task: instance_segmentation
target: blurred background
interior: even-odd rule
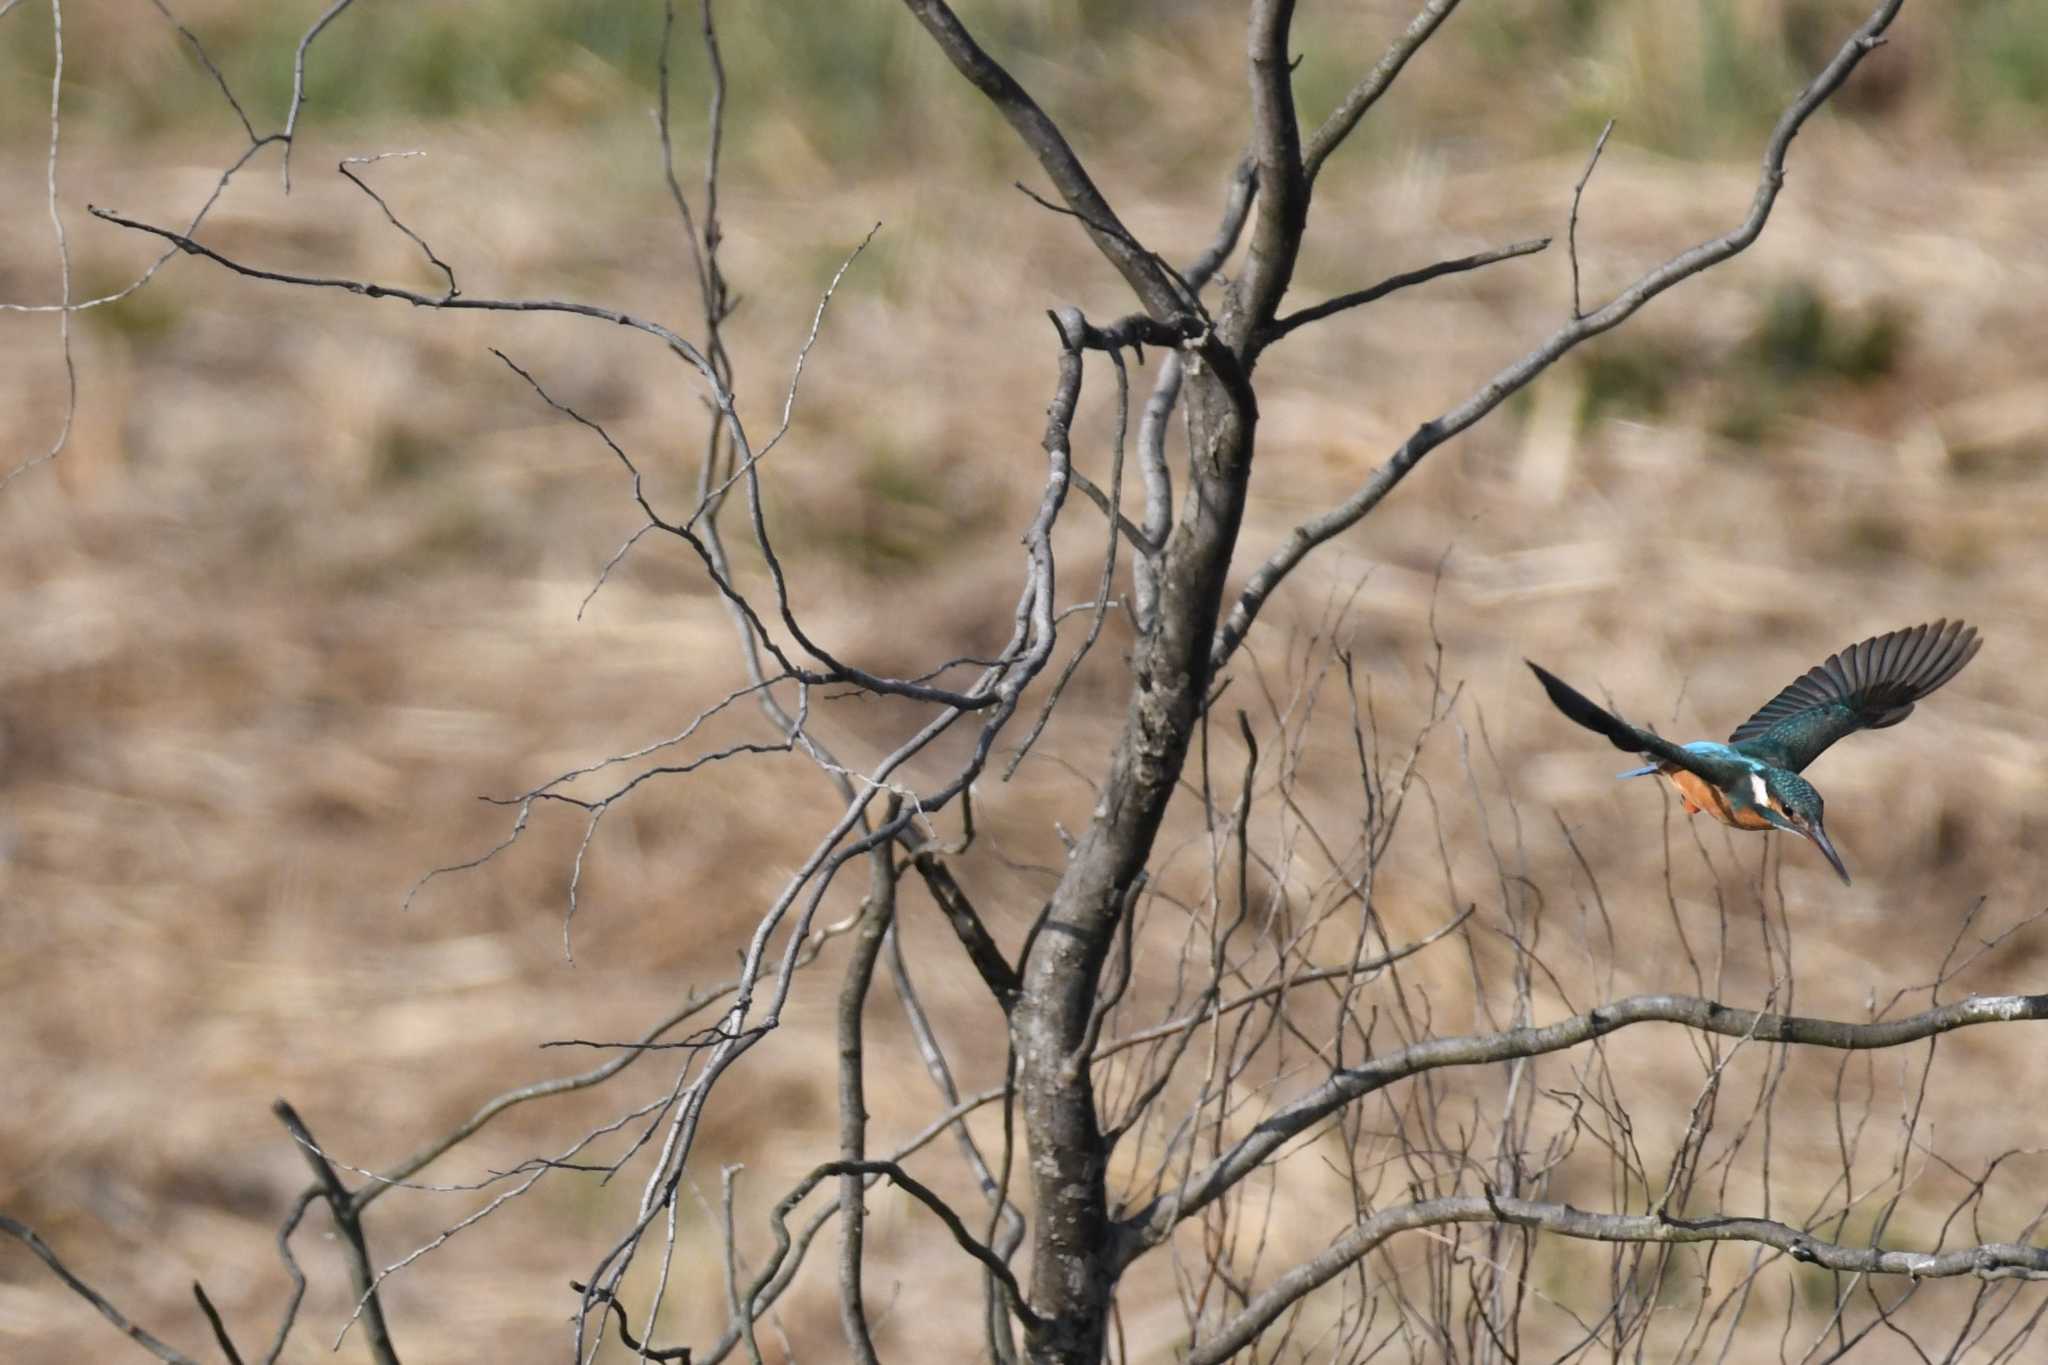
[[[587,1065],[538,1043],[637,1035],[693,987],[729,977],[743,935],[834,812],[833,792],[801,759],[763,757],[648,786],[611,814],[586,856],[571,965],[562,922],[582,821],[548,809],[494,862],[405,893],[429,869],[478,857],[512,830],[499,798],[674,733],[742,680],[723,613],[688,553],[647,541],[582,605],[638,517],[619,462],[490,356],[495,345],[632,451],[657,499],[687,495],[706,426],[699,379],[644,337],[578,320],[453,314],[254,282],[181,257],[128,297],[72,318],[77,412],[64,453],[0,489],[0,1200],[137,1320],[195,1353],[207,1339],[187,1287],[202,1279],[245,1345],[266,1339],[287,1286],[269,1239],[306,1170],[266,1108],[285,1095],[340,1160],[384,1167],[506,1087]],[[1890,40],[1794,144],[1787,187],[1759,244],[1585,347],[1424,465],[1373,517],[1313,557],[1265,611],[1232,688],[1255,722],[1345,643],[1396,747],[1430,704],[1433,628],[1459,717],[1429,758],[1461,885],[1446,893],[1430,829],[1376,907],[1398,942],[1489,896],[1485,837],[1513,843],[1579,943],[1594,876],[1616,927],[1594,976],[1610,993],[1691,988],[1673,934],[1721,923],[1758,877],[1765,840],[1688,832],[1668,795],[1610,780],[1623,757],[1551,710],[1520,664],[1526,655],[1667,734],[1717,738],[1828,652],[1886,629],[1963,615],[1984,631],[1983,654],[1902,728],[1848,741],[1813,768],[1852,889],[1805,845],[1772,853],[1782,948],[1726,947],[1720,999],[1760,1007],[1790,953],[1800,1012],[1854,1019],[1928,979],[1959,932],[1967,948],[2041,909],[2048,520],[2048,14],[2023,5],[1909,5]],[[1055,361],[1046,308],[1124,313],[1126,291],[1073,227],[1009,187],[1039,172],[898,6],[727,6],[727,139],[720,197],[740,406],[758,442],[777,426],[790,366],[833,270],[881,222],[835,299],[765,484],[799,609],[837,651],[877,671],[915,672],[1006,638]],[[1747,211],[1764,134],[1863,12],[1832,0],[1625,5],[1516,1],[1461,10],[1324,172],[1294,298],[1305,303],[1443,258],[1555,233],[1551,251],[1426,285],[1295,334],[1263,362],[1261,445],[1241,564],[1359,484],[1415,425],[1459,401],[1568,317],[1570,191],[1605,120],[1617,125],[1580,210],[1587,306]],[[419,151],[359,169],[477,296],[556,297],[635,311],[694,336],[699,304],[653,130],[659,3],[351,9],[312,45],[288,198],[273,145],[232,180],[200,236],[252,264],[438,290],[441,278],[334,165],[341,157]],[[1208,242],[1244,133],[1238,5],[962,3],[967,22],[1059,121],[1134,233],[1183,262]],[[182,227],[249,139],[178,30],[145,6],[66,5],[59,194],[77,298],[121,290],[156,258],[153,243],[85,216],[87,203]],[[638,1189],[550,1182],[392,1281],[396,1344],[424,1359],[557,1359],[576,1277],[618,1236]],[[1029,926],[1121,712],[1125,624],[1115,615],[1033,762],[983,788],[984,837],[961,871],[1005,945]],[[831,958],[705,1129],[702,1170],[743,1159],[750,1217],[829,1149]],[[61,287],[47,208],[52,11],[29,3],[0,15],[0,300],[48,304]],[[2048,1057],[2024,1028],[1945,1040],[1920,1133],[1961,1166],[2044,1141]],[[262,133],[283,121],[295,44],[321,6],[186,0],[175,7]],[[952,1258],[920,1215],[890,1200],[872,1226],[885,1355],[972,1349],[975,1325],[918,1258]],[[47,450],[65,421],[67,369],[54,314],[0,313],[0,460]],[[0,1356],[25,1363],[111,1356],[121,1344],[17,1246],[0,1250]],[[1000,1078],[1000,1030],[938,918],[911,892],[901,930],[972,1089]],[[1411,16],[1380,2],[1301,7],[1296,90],[1313,125]],[[424,1178],[458,1184],[569,1140],[624,1105],[606,1093],[514,1115]],[[877,1128],[901,1135],[934,1109],[900,1022],[876,1005]],[[716,1237],[686,1228],[670,1338],[698,1342],[724,1318]],[[290,1359],[323,1357],[349,1301],[318,1213],[298,1245],[317,1282]],[[706,70],[686,21],[674,49],[678,173],[700,204]],[[387,1198],[369,1229],[386,1262],[472,1210],[478,1194]],[[819,719],[845,760],[872,763],[916,722],[909,710],[855,702]],[[2043,929],[1987,951],[1948,993],[2040,990]],[[837,1316],[822,1266],[778,1322],[797,1357],[834,1358]],[[1355,821],[1356,774],[1311,750],[1297,780],[1304,810]],[[1101,518],[1076,501],[1063,520],[1064,598],[1093,591]],[[1649,1115],[1691,1103],[1651,1037],[1621,1061]],[[1891,1235],[1931,1243],[1956,1196],[1931,1158]],[[1112,381],[1091,367],[1076,461],[1105,480]],[[1810,1190],[1798,1133],[1777,1178],[1801,1208],[1821,1197],[1834,1137],[1815,1128]],[[1447,1029],[1480,1009],[1461,961],[1434,977]],[[1876,1063],[1873,1094],[1914,1077],[1925,1051]],[[734,713],[701,746],[766,736],[752,713]],[[1333,1234],[1310,1199],[1298,1212],[1304,1250]]]

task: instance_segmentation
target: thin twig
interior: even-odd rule
[[[1039,1331],[1043,1324],[1028,1302],[1008,1265],[988,1247],[974,1239],[951,1206],[892,1161],[836,1161],[819,1164],[777,1207],[777,1224],[820,1180],[850,1174],[871,1174],[884,1176],[930,1210],[943,1224],[958,1246],[979,1262],[1003,1286],[1011,1310],[1030,1334]]]
[[[191,1286],[194,1297],[207,1320],[217,1343],[230,1365],[243,1365],[243,1360],[232,1339],[220,1314],[200,1282],[195,1280]]]
[[[398,218],[387,202],[360,177],[348,168],[352,165],[366,165],[393,158],[417,158],[426,155],[418,150],[343,158],[337,165],[337,171],[364,192],[380,209],[391,224],[418,247],[431,265],[442,272],[448,283],[445,299],[454,299],[460,292],[452,267],[435,253],[425,240]]]
[[[1309,140],[1304,156],[1305,174],[1311,182],[1318,176],[1328,157],[1346,140],[1369,109],[1383,96],[1415,53],[1428,42],[1458,4],[1458,0],[1428,0],[1374,67],[1349,93]]]
[[[1245,1347],[1303,1295],[1403,1231],[1450,1224],[1503,1222],[1585,1240],[1651,1244],[1745,1242],[1781,1251],[1796,1261],[1838,1271],[1905,1276],[1915,1280],[1972,1276],[1984,1279],[2048,1277],[2048,1248],[1992,1243],[1933,1253],[1850,1246],[1817,1239],[1801,1229],[1765,1218],[1718,1217],[1694,1220],[1644,1215],[1597,1213],[1562,1204],[1488,1194],[1447,1197],[1394,1207],[1366,1218],[1313,1259],[1292,1270],[1256,1296],[1226,1330],[1206,1340],[1186,1357],[1188,1365],[1218,1365]]]
[[[930,34],[956,69],[982,92],[1034,154],[1066,205],[1080,220],[1106,259],[1122,274],[1152,317],[1163,320],[1179,314],[1186,302],[1182,286],[1172,278],[1158,255],[1142,247],[1123,225],[1055,123],[1012,76],[980,47],[944,0],[905,0],[906,6]]]
[[[1582,194],[1596,166],[1616,122],[1609,117],[1598,138],[1583,172],[1574,186],[1568,225],[1568,250],[1572,280],[1572,305],[1571,316],[1575,321],[1583,316],[1580,288],[1580,267],[1576,244],[1576,231]]]
[[[70,1289],[88,1303],[118,1330],[168,1365],[198,1365],[197,1361],[165,1343],[129,1320],[106,1299],[67,1268],[54,1252],[33,1229],[9,1216],[0,1213],[0,1231],[15,1237],[25,1245]]]
[[[291,152],[296,143],[297,122],[305,104],[305,68],[309,49],[320,34],[354,0],[333,0],[301,37],[294,54],[291,92],[287,115],[281,136],[285,146],[282,167],[283,190],[287,195],[291,189]]]
[[[1661,994],[1628,997],[1546,1025],[1456,1037],[1432,1037],[1345,1070],[1267,1118],[1188,1184],[1186,1195],[1157,1199],[1129,1221],[1150,1243],[1164,1236],[1173,1226],[1219,1196],[1298,1133],[1359,1098],[1407,1078],[1449,1066],[1477,1065],[1565,1050],[1640,1023],[1670,1023],[1721,1036],[1844,1050],[1888,1049],[1964,1028],[1997,1023],[2048,1020],[2048,995],[1977,996],[1911,1016],[1862,1024],[1733,1008],[1696,996]]]
[[[1392,276],[1368,288],[1338,296],[1276,320],[1261,336],[1261,345],[1270,345],[1299,327],[1344,310],[1368,304],[1399,290],[1451,274],[1461,273],[1513,258],[1537,253],[1547,248],[1552,239],[1546,237],[1517,242],[1504,247],[1438,263]]]
[[[580,1295],[587,1295],[610,1309],[617,1319],[617,1329],[626,1347],[637,1359],[660,1361],[681,1361],[685,1365],[690,1365],[692,1353],[690,1347],[657,1348],[636,1339],[630,1329],[628,1314],[616,1295],[602,1288],[592,1289],[573,1279],[569,1281],[569,1288]]]
[[[52,3],[53,57],[49,106],[49,133],[45,166],[46,209],[55,242],[60,277],[59,322],[59,346],[65,374],[66,396],[63,416],[56,437],[44,452],[19,462],[0,479],[0,491],[29,470],[55,459],[68,445],[77,416],[79,392],[77,369],[73,349],[71,320],[73,279],[68,240],[60,209],[58,171],[62,124],[61,109],[65,55],[63,36],[63,4]]]

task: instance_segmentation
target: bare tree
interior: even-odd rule
[[[805,364],[864,242],[838,267],[768,421],[741,410],[719,192],[727,92],[718,28],[749,14],[664,11],[658,162],[689,248],[699,311],[689,324],[579,299],[480,296],[375,189],[368,156],[337,167],[446,282],[431,290],[277,268],[205,231],[218,195],[274,143],[290,184],[308,59],[332,24],[369,21],[335,0],[299,39],[283,122],[265,134],[193,29],[169,17],[242,125],[248,145],[189,217],[93,206],[93,218],[202,260],[238,287],[334,290],[438,313],[554,314],[632,331],[666,350],[703,392],[707,415],[690,495],[657,493],[647,461],[507,348],[497,355],[531,402],[603,445],[628,477],[638,524],[596,580],[658,540],[684,546],[731,622],[731,689],[661,739],[556,775],[507,800],[504,842],[429,879],[470,870],[518,841],[537,810],[567,807],[582,821],[561,930],[572,944],[584,860],[606,819],[653,783],[714,782],[725,767],[780,753],[805,759],[839,808],[756,919],[731,980],[697,987],[635,1040],[593,1042],[599,1065],[501,1094],[407,1158],[368,1170],[341,1163],[284,1101],[276,1114],[313,1173],[281,1223],[277,1247],[294,1285],[262,1359],[282,1357],[306,1291],[292,1241],[316,1203],[333,1217],[370,1357],[400,1358],[385,1287],[425,1255],[542,1183],[633,1176],[638,1207],[574,1281],[572,1357],[765,1360],[763,1330],[835,1223],[837,1315],[848,1355],[878,1360],[867,1207],[885,1185],[912,1199],[980,1299],[980,1334],[995,1361],[1178,1358],[1737,1359],[1774,1340],[1783,1359],[1834,1360],[1871,1343],[1907,1341],[1924,1358],[2018,1358],[2048,1301],[2022,1291],[2048,1264],[2032,1240],[2048,1205],[1986,1209],[2015,1153],[1967,1171],[1938,1154],[1916,1120],[1941,1034],[2048,1016],[2048,995],[1951,998],[1964,971],[2016,929],[1982,937],[1975,910],[1929,977],[1849,1021],[1798,1015],[1787,908],[1774,861],[1746,871],[1692,845],[1723,886],[1714,943],[1695,947],[1675,895],[1666,905],[1693,992],[1616,997],[1614,923],[1590,859],[1569,887],[1539,884],[1519,810],[1437,647],[1411,732],[1387,734],[1342,601],[1263,662],[1249,657],[1260,612],[1318,547],[1363,521],[1424,461],[1578,347],[1757,241],[1778,201],[1796,134],[1885,42],[1901,0],[1880,3],[1782,107],[1745,212],[1604,299],[1581,301],[1575,225],[1605,132],[1569,197],[1570,314],[1462,400],[1420,423],[1349,496],[1306,517],[1275,545],[1242,544],[1267,352],[1313,324],[1433,280],[1546,252],[1542,235],[1418,267],[1311,305],[1289,305],[1318,182],[1457,4],[1429,0],[1319,125],[1305,126],[1293,83],[1292,3],[1246,5],[1245,154],[1226,180],[1212,241],[1182,263],[1143,240],[1028,88],[943,0],[905,0],[909,19],[1030,150],[1050,192],[1023,191],[1086,236],[1129,289],[1130,311],[1092,319],[1072,305],[1051,313],[1043,480],[993,654],[893,673],[833,645],[787,569],[767,473],[800,405]],[[1112,679],[1123,710],[1091,783],[1094,805],[1015,942],[973,888],[977,788],[1027,762],[1084,667]],[[746,1059],[775,1034],[801,981],[837,974],[836,1135],[758,1229],[741,1225],[738,1169],[707,1170],[701,1135],[713,1105],[747,1108]],[[373,1250],[371,1206],[415,1183],[508,1109],[654,1071],[660,1083],[512,1170],[481,1176],[473,1210],[412,1251]],[[1008,1061],[977,1090],[960,1081],[958,1021],[925,1008],[916,978],[960,967],[913,958],[898,927],[930,903],[950,928]],[[928,1123],[885,1138],[871,1130],[869,1012],[884,977],[933,1088]],[[681,1229],[701,1217],[724,1241],[726,1328],[712,1340],[660,1341]],[[1780,1113],[1829,1113],[1837,1175],[1811,1208],[1772,1196]],[[692,28],[706,58],[708,119],[702,179],[688,187],[670,134],[671,50]],[[1441,870],[1431,926],[1406,936],[1390,927],[1384,878],[1424,865]],[[136,1343],[166,1361],[190,1358],[132,1324],[11,1217],[7,1230]],[[1885,1235],[1910,1186],[1952,1185],[1948,1218],[1902,1249]],[[1761,1010],[1720,1004],[1736,939],[1754,933],[1770,982]],[[885,700],[898,731],[875,761],[854,759],[832,717]],[[1688,1091],[1672,1112],[1645,1114],[1630,1047],[1655,1033],[1657,1067]],[[1088,377],[1113,385],[1105,449],[1076,457]],[[1817,1276],[1819,1331],[1763,1290],[1801,1272]],[[1054,537],[1081,519],[1099,550],[1063,580]],[[1334,1218],[1312,1231],[1290,1221],[1288,1189],[1307,1181]],[[1341,771],[1351,805],[1335,812],[1309,796],[1306,773]],[[1130,1285],[1178,1315],[1125,1323]],[[1926,1041],[1893,1084],[1869,1059]],[[247,1358],[197,1285],[223,1359]],[[753,729],[728,743],[701,741],[749,707]],[[48,202],[63,245],[54,116]],[[832,921],[828,896],[860,884],[857,911]],[[75,298],[67,271],[57,319],[108,300]],[[17,474],[62,453],[67,423]],[[1097,650],[1121,615],[1128,654]],[[1885,1142],[1872,1117],[1895,1101],[1901,1114]],[[1151,386],[1131,415],[1134,360]],[[1666,876],[1689,855],[1666,838]]]

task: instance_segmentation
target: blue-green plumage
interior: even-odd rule
[[[1975,628],[1943,620],[1874,637],[1840,651],[1793,682],[1734,731],[1727,744],[1703,741],[1680,745],[1632,725],[1601,708],[1534,663],[1529,664],[1555,705],[1574,722],[1605,736],[1618,747],[1656,760],[1621,776],[1663,774],[1680,790],[1689,812],[1708,811],[1724,823],[1748,830],[1785,829],[1813,840],[1846,883],[1850,876],[1825,833],[1821,794],[1799,774],[1830,745],[1856,730],[1884,728],[1905,720],[1915,703],[1953,678],[1982,645]]]

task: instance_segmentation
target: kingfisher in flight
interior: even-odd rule
[[[1783,829],[1812,840],[1847,885],[1850,875],[1824,829],[1822,796],[1800,773],[1834,742],[1858,730],[1888,728],[1906,719],[1918,702],[1951,680],[1976,654],[1982,642],[1973,626],[1942,620],[1880,635],[1847,647],[1799,677],[1734,730],[1727,743],[1700,741],[1679,745],[1605,710],[1538,665],[1528,662],[1553,703],[1571,720],[1608,738],[1617,748],[1653,759],[1648,765],[1620,774],[1621,778],[1660,774],[1678,790],[1688,815],[1706,811],[1726,825],[1745,830]]]

